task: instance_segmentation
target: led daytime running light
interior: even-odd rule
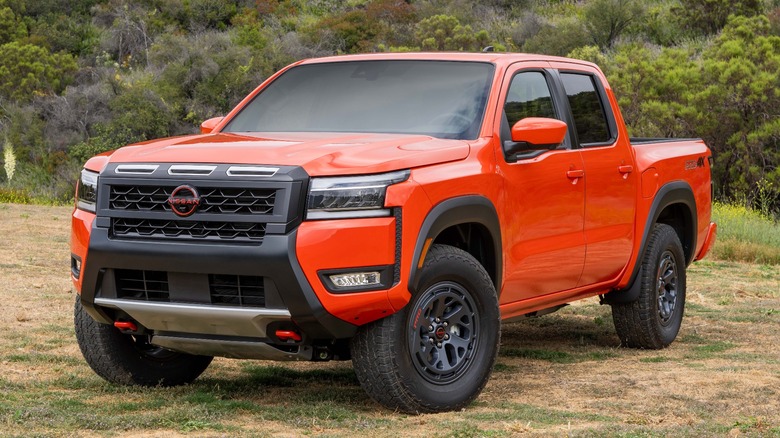
[[[96,207],[98,183],[98,174],[83,168],[81,172],[80,179],[77,185],[77,191],[76,195],[77,207],[82,210],[94,213],[96,211]]]

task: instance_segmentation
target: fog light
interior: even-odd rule
[[[395,277],[393,264],[384,266],[367,266],[352,268],[346,268],[327,270],[318,272],[319,277],[328,292],[338,294],[348,294],[381,290],[391,288]]]
[[[381,276],[379,271],[374,271],[370,272],[358,272],[338,274],[330,275],[329,277],[334,286],[339,288],[356,287],[368,287],[381,284]]]

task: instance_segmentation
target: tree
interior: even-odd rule
[[[35,45],[12,42],[0,46],[0,97],[23,102],[31,100],[33,97],[61,92],[72,79],[73,74],[77,69],[76,62],[70,54],[62,53],[52,53],[44,48]]]
[[[489,43],[489,37],[487,32],[483,30],[475,32],[470,25],[462,25],[456,17],[448,15],[435,15],[421,21],[418,25],[416,36],[421,45],[424,50],[431,50],[438,51],[442,50],[467,51],[479,51]]]
[[[153,12],[140,5],[126,3],[120,0],[115,0],[99,7],[95,21],[106,26],[100,47],[122,65],[129,66],[142,62],[144,66],[148,64],[148,51],[153,42],[154,35],[149,25],[149,19]]]
[[[19,20],[19,18],[10,7],[4,6],[0,6],[0,44],[8,43],[22,38],[27,35],[27,29],[24,23]]]
[[[41,44],[54,52],[65,51],[77,56],[90,54],[98,41],[98,35],[88,16],[76,15],[67,15],[63,13],[50,13],[39,17],[36,21],[32,22],[30,28],[31,39],[41,40]]]
[[[780,37],[772,35],[769,20],[764,16],[730,18],[720,35],[701,51],[685,48],[661,48],[638,44],[618,46],[612,57],[603,67],[617,96],[625,119],[633,136],[702,137],[712,149],[715,160],[713,178],[716,191],[721,199],[742,199],[756,206],[760,193],[763,207],[770,203],[776,211],[780,206],[780,121]]]
[[[717,33],[726,25],[730,15],[743,16],[755,16],[764,12],[764,2],[760,0],[680,0],[680,5],[672,8],[673,15],[678,17],[679,26],[695,34],[710,35]]]
[[[562,56],[578,48],[588,44],[588,36],[582,22],[576,17],[561,18],[541,24],[537,32],[532,36],[526,40],[522,46],[523,52],[539,53],[558,56]]]
[[[644,9],[641,3],[635,0],[594,0],[587,3],[584,8],[584,15],[585,25],[590,35],[592,42],[602,48],[610,49],[614,43],[626,30],[633,23],[640,20],[644,14]]]
[[[777,167],[780,163],[780,66],[780,36],[772,35],[769,20],[764,16],[746,17],[732,16],[712,46],[702,53],[702,80],[705,85],[692,99],[692,103],[699,110],[695,122],[714,151],[717,165],[715,176],[717,185],[725,197],[745,196],[749,202],[754,202],[759,182],[770,182],[774,188],[775,207],[780,206],[780,172]]]
[[[356,9],[345,13],[330,16],[325,18],[317,24],[317,37],[319,38],[330,33],[338,43],[338,49],[343,52],[352,53],[369,51],[374,44],[374,39],[381,31],[378,21],[370,20],[365,10],[360,9]]]
[[[225,113],[235,105],[250,91],[260,83],[262,76],[262,67],[255,63],[260,59],[252,56],[249,48],[233,44],[230,34],[211,31],[189,39],[175,35],[169,35],[159,39],[151,49],[151,66],[157,75],[154,82],[155,86],[168,104],[175,107],[181,118],[194,125],[209,117]]]

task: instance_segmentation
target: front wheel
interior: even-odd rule
[[[641,281],[639,298],[632,303],[616,304],[612,305],[613,319],[617,333],[623,345],[635,348],[658,349],[667,347],[676,338],[681,326],[684,310],[686,286],[686,271],[685,258],[680,240],[672,226],[656,223],[649,238],[647,247],[641,261],[641,277],[634,281]]]
[[[176,352],[153,345],[148,342],[148,336],[139,336],[124,334],[111,325],[97,323],[84,309],[77,296],[74,311],[75,332],[80,349],[89,366],[100,376],[109,382],[126,385],[157,386],[174,386],[192,382],[207,368],[213,358],[209,356],[199,356]]]
[[[500,324],[496,290],[490,278],[481,265],[468,252],[446,245],[432,245],[422,270],[419,290],[403,310],[391,316],[362,327],[352,341],[352,351],[354,368],[361,385],[372,398],[390,409],[408,413],[439,412],[459,409],[466,406],[478,396],[487,382],[497,355],[500,338]]]

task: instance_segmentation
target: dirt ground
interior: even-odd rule
[[[0,321],[0,435],[114,435],[163,436],[193,434],[199,436],[257,435],[276,436],[322,435],[339,436],[505,436],[528,435],[555,436],[780,436],[780,267],[715,261],[696,262],[689,270],[686,315],[678,340],[669,348],[658,352],[620,348],[608,306],[599,306],[596,299],[576,303],[555,314],[504,325],[501,352],[492,379],[477,401],[462,412],[415,416],[398,415],[380,408],[362,393],[348,363],[293,364],[217,359],[197,383],[178,390],[119,388],[103,383],[83,362],[72,331],[73,294],[69,278],[69,242],[70,208],[0,204],[0,282],[3,286]],[[116,421],[97,418],[101,415],[116,415]]]

